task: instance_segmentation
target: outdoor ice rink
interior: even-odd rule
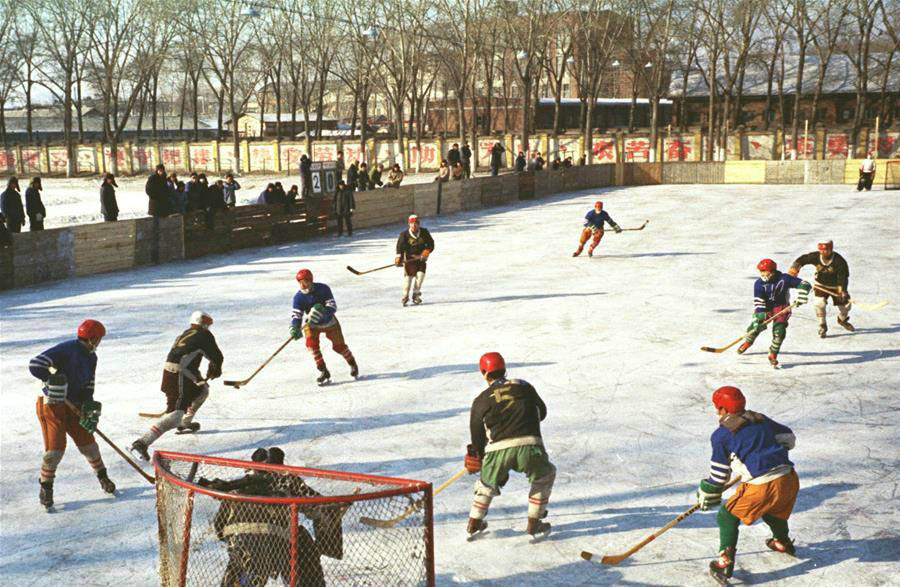
[[[38,476],[43,446],[34,404],[40,385],[28,372],[29,357],[70,338],[83,318],[101,319],[109,331],[100,348],[95,398],[104,403],[100,428],[125,447],[150,425],[136,413],[163,409],[160,376],[167,351],[196,308],[214,316],[213,331],[225,355],[224,380],[245,378],[287,338],[296,271],[305,266],[334,291],[343,332],[364,377],[352,382],[344,360],[323,345],[334,384],[319,389],[313,361],[301,342],[290,344],[250,385],[237,391],[214,381],[210,398],[196,418],[203,428],[195,436],[167,434],[151,448],[247,459],[256,446],[281,446],[289,464],[443,482],[463,467],[470,402],[485,386],[476,368],[481,353],[496,350],[506,356],[510,376],[530,380],[549,407],[542,437],[558,472],[548,511],[553,533],[537,545],[524,538],[528,482],[515,474],[490,509],[490,533],[469,544],[464,537],[474,478],[467,476],[434,498],[437,584],[503,587],[567,585],[715,585],[705,572],[719,545],[714,512],[697,513],[617,567],[581,560],[582,549],[599,554],[621,553],[695,503],[696,484],[708,474],[709,438],[717,424],[709,396],[719,385],[736,385],[748,396],[748,406],[793,428],[798,444],[791,454],[802,484],[790,528],[799,548],[797,559],[770,552],[763,544],[769,530],[761,523],[742,529],[733,584],[835,586],[900,585],[900,513],[898,509],[900,382],[900,192],[857,193],[852,186],[659,186],[582,191],[493,209],[422,219],[437,241],[423,289],[424,305],[402,308],[399,269],[354,276],[344,267],[371,268],[390,263],[401,224],[322,239],[55,283],[0,293],[0,381],[2,385],[0,575],[7,586],[158,585],[156,491],[101,442],[101,451],[120,495],[103,495],[89,466],[71,443],[56,475],[57,514],[46,514],[38,502]],[[765,358],[772,331],[765,331],[746,355],[701,353],[700,345],[721,346],[741,335],[751,317],[756,262],[770,256],[785,271],[793,259],[829,237],[850,265],[850,293],[861,302],[892,302],[878,311],[851,310],[855,334],[841,330],[829,305],[829,338],[819,340],[811,303],[794,312],[780,358],[784,368],[773,371]],[[585,213],[598,198],[621,227],[649,224],[643,232],[607,233],[593,257],[572,258]],[[70,192],[75,218],[79,200],[96,215],[97,187]],[[810,266],[800,276],[812,280]]]

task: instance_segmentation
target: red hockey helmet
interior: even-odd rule
[[[408,224],[412,225],[414,224],[418,224],[419,222],[419,217],[415,214],[413,214],[408,217]]]
[[[106,330],[103,324],[97,320],[87,319],[80,324],[77,330],[77,337],[81,339],[90,340],[98,340],[106,335]]]
[[[765,258],[757,264],[757,270],[761,272],[765,271],[768,272],[774,272],[777,268],[776,262],[769,258]]]
[[[313,281],[313,275],[310,270],[306,269],[302,269],[297,272],[296,277],[297,282],[305,281],[309,281],[311,284]]]
[[[822,253],[828,253],[830,254],[833,250],[833,240],[828,240],[826,241],[820,241],[817,245],[818,250]]]
[[[488,352],[481,356],[479,363],[479,368],[482,374],[500,371],[505,372],[506,368],[505,362],[501,354],[497,352]]]
[[[603,208],[603,202],[601,201],[596,201],[594,205],[595,208],[599,208],[601,211]]]
[[[733,414],[745,411],[746,400],[743,394],[738,388],[731,386],[724,386],[719,388],[713,393],[712,398],[713,404],[717,409],[724,408],[728,414]]]

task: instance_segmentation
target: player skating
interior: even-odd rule
[[[143,460],[149,460],[148,447],[166,432],[176,427],[179,434],[196,432],[200,428],[200,424],[192,420],[209,395],[208,380],[215,379],[221,375],[224,357],[209,329],[213,322],[212,316],[199,310],[192,313],[190,327],[177,337],[167,356],[162,378],[161,389],[166,397],[166,409],[164,415],[152,425],[145,434],[133,442],[130,450]],[[207,359],[207,373],[204,379],[200,373],[200,363],[203,358]]]
[[[617,234],[623,230],[615,223],[607,212],[603,210],[603,201],[598,201],[594,203],[594,208],[585,215],[585,221],[578,248],[573,254],[573,258],[579,256],[583,250],[585,244],[589,238],[593,238],[591,244],[588,250],[588,257],[592,256],[593,251],[601,241],[604,235],[604,223],[608,223]]]
[[[818,333],[820,337],[824,338],[827,332],[826,315],[826,302],[830,298],[839,311],[837,323],[850,332],[855,330],[854,326],[849,322],[849,312],[851,303],[848,291],[849,269],[846,260],[839,254],[834,252],[832,240],[828,240],[818,243],[818,251],[811,252],[798,257],[788,271],[791,276],[797,276],[801,268],[806,265],[815,265],[814,281],[815,297],[814,307],[819,326]],[[825,290],[832,290],[835,294],[829,293]]]
[[[45,449],[41,467],[39,501],[48,511],[52,511],[54,482],[57,468],[65,452],[67,441],[69,435],[94,470],[103,490],[111,494],[115,492],[115,485],[109,478],[93,433],[97,427],[101,411],[101,404],[93,399],[97,361],[96,350],[106,332],[105,327],[98,321],[89,319],[81,323],[77,330],[77,338],[54,346],[31,359],[29,366],[30,373],[43,382],[42,394],[37,401],[37,415],[41,426]],[[80,418],[68,403],[72,404],[80,413]]]
[[[505,361],[499,353],[491,352],[483,355],[479,363],[480,372],[490,387],[476,397],[472,405],[470,417],[470,429],[471,441],[465,459],[465,467],[471,473],[481,473],[474,489],[475,497],[471,506],[467,529],[470,539],[487,528],[486,516],[491,502],[508,480],[510,470],[524,473],[532,484],[529,492],[527,533],[532,536],[549,533],[551,524],[542,521],[547,512],[547,505],[555,478],[556,468],[550,461],[543,445],[539,424],[546,416],[546,407],[534,388],[526,381],[506,378]]]
[[[414,281],[412,297],[413,303],[418,305],[422,302],[421,290],[427,268],[427,260],[434,249],[434,241],[429,231],[420,225],[419,217],[414,214],[408,217],[408,229],[401,233],[397,240],[396,249],[395,266],[404,266],[404,285],[402,303],[405,307],[409,301],[410,288]]]
[[[305,335],[306,346],[312,355],[320,374],[316,381],[320,386],[330,382],[330,375],[320,349],[320,335],[324,333],[331,342],[334,351],[344,357],[351,369],[350,376],[358,378],[359,370],[354,357],[344,340],[340,324],[335,314],[337,310],[336,303],[329,287],[323,283],[314,282],[312,272],[307,269],[301,269],[296,276],[300,289],[294,296],[290,334],[295,340]],[[306,322],[302,321],[305,314],[307,317]]]
[[[711,577],[723,584],[732,576],[740,523],[750,525],[761,518],[771,528],[773,536],[766,540],[766,546],[772,550],[793,555],[796,549],[789,537],[788,521],[796,500],[799,488],[798,477],[788,456],[788,451],[794,447],[795,437],[790,428],[776,422],[759,413],[746,410],[746,400],[741,391],[735,387],[725,386],[716,390],[711,398],[719,418],[719,426],[711,436],[712,452],[709,477],[701,481],[697,494],[700,506],[704,511],[720,504],[722,491],[732,473],[741,477],[742,483],[728,502],[720,507],[717,517],[720,537],[719,558],[709,563]]]
[[[786,331],[791,313],[789,289],[794,288],[799,290],[796,306],[807,303],[811,285],[797,277],[779,272],[776,263],[770,259],[763,259],[756,265],[761,277],[754,282],[754,317],[745,336],[745,342],[741,344],[737,351],[740,355],[749,349],[759,334],[767,328],[765,320],[780,313],[773,321],[771,344],[769,348],[768,360],[773,367],[778,367],[777,355],[786,336]]]

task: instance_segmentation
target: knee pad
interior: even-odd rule
[[[101,458],[98,444],[95,442],[84,446],[78,447],[79,451],[90,461],[95,461]]]
[[[42,464],[44,468],[51,470],[55,470],[63,458],[64,451],[58,450],[48,450],[43,454]]]

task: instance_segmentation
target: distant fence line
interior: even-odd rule
[[[201,211],[159,219],[147,218],[83,225],[14,234],[12,246],[0,248],[0,289],[28,286],[44,282],[205,256],[251,247],[306,240],[329,232],[331,201],[327,198],[314,202],[312,211],[302,202],[289,212],[280,206],[250,205],[217,212],[212,217]],[[860,160],[750,161],[604,164],[469,179],[444,183],[426,183],[355,193],[356,207],[353,217],[354,229],[394,224],[403,225],[411,212],[426,217],[490,207],[554,194],[602,187],[671,184],[856,184]],[[878,164],[875,183],[884,184],[885,165]]]
[[[303,141],[255,141],[241,140],[240,145],[241,170],[235,170],[234,149],[231,141],[120,143],[116,150],[119,175],[136,175],[148,173],[161,162],[169,169],[182,173],[194,171],[219,174],[231,171],[242,173],[298,173],[300,156],[307,151]],[[453,143],[461,142],[455,138],[422,140],[419,147],[414,140],[405,140],[403,146],[396,140],[370,139],[363,150],[359,141],[341,140],[313,141],[311,151],[312,160],[335,160],[338,151],[343,151],[348,165],[354,160],[383,163],[387,166],[402,162],[402,152],[407,151],[410,169],[436,170]],[[0,147],[0,175],[23,175],[65,176],[68,164],[67,148],[61,145]],[[722,158],[728,161],[769,161],[790,159],[794,156],[786,147],[790,142],[791,136],[780,131],[762,132],[735,132],[728,137],[728,146]],[[820,129],[799,137],[797,158],[803,160],[844,160],[875,151],[875,133],[864,128],[861,135],[862,152],[850,154],[850,134],[846,131],[830,131]],[[648,134],[613,133],[594,136],[592,147],[593,163],[643,163],[651,160],[651,146]],[[700,133],[670,133],[662,132],[655,150],[656,159],[665,162],[698,162],[704,160],[709,137]],[[549,165],[553,157],[571,157],[576,164],[586,151],[582,135],[559,135],[537,134],[530,138],[531,151],[540,150]],[[113,157],[110,145],[100,143],[76,146],[76,174],[98,175],[111,170]],[[519,138],[512,135],[479,138],[472,147],[475,169],[489,168],[491,147],[499,141],[505,148],[503,167],[512,169],[516,153],[523,149]],[[878,159],[900,158],[900,131],[881,131],[878,136]]]

